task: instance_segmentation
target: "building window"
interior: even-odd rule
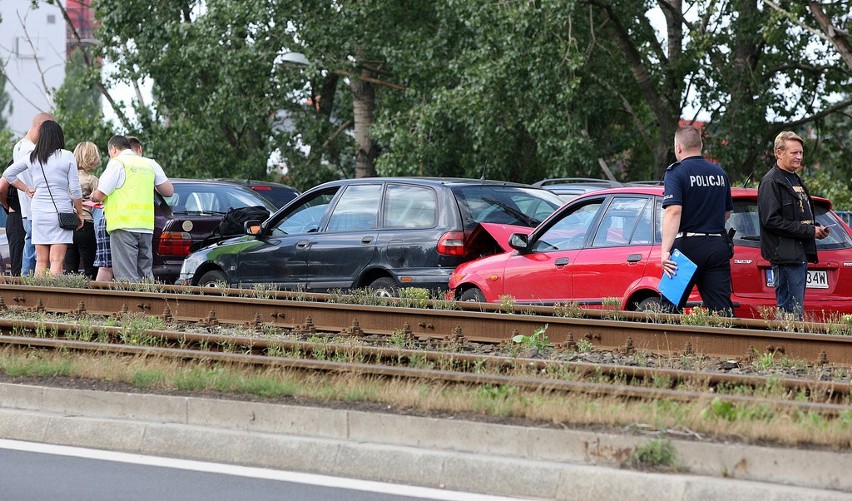
[[[50,25],[56,24],[56,17],[54,14],[51,14],[47,15],[47,24],[52,24]]]

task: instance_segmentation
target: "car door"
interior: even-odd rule
[[[363,269],[372,262],[376,252],[378,229],[378,218],[382,195],[382,183],[347,185],[336,202],[325,226],[320,232],[313,235],[307,249],[308,260],[307,271],[307,289],[318,291],[351,287]]]
[[[550,304],[572,300],[575,296],[573,281],[574,262],[588,240],[594,236],[594,230],[606,197],[588,199],[565,207],[549,222],[548,226],[532,234],[529,240],[528,252],[515,253],[507,259],[503,274],[503,295],[510,295],[519,303]]]
[[[267,283],[275,284],[284,289],[301,289],[306,287],[308,275],[308,262],[310,249],[327,217],[327,213],[340,187],[331,187],[312,194],[286,208],[275,216],[258,237],[257,244],[239,253],[238,265],[238,274],[241,284],[248,285]]]
[[[622,299],[630,288],[643,278],[653,247],[653,230],[654,202],[653,197],[632,195],[613,197],[599,220],[593,236],[586,247],[578,252],[571,267],[573,279],[573,296],[578,302],[591,306],[601,305],[604,298],[615,297]]]

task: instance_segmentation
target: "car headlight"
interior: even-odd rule
[[[180,278],[183,278],[187,279],[193,276],[200,265],[204,263],[206,259],[206,253],[201,252],[191,254],[183,261],[180,273]]]

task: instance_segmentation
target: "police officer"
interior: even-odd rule
[[[661,262],[664,273],[671,277],[677,270],[676,263],[670,259],[672,250],[677,249],[696,264],[697,268],[678,304],[673,305],[663,297],[663,307],[669,309],[683,307],[694,285],[698,286],[705,307],[722,315],[732,316],[730,260],[732,256],[725,228],[726,221],[730,216],[733,206],[728,176],[721,167],[704,159],[702,155],[703,144],[700,133],[694,126],[681,127],[675,134],[674,143],[675,155],[678,161],[667,168],[664,184],[662,241],[661,248]]]

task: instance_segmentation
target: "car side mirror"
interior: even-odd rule
[[[509,246],[517,250],[522,253],[528,252],[529,250],[528,235],[524,234],[517,233],[511,235],[509,242]]]
[[[244,233],[248,235],[255,235],[260,234],[262,221],[245,221],[244,224]]]

